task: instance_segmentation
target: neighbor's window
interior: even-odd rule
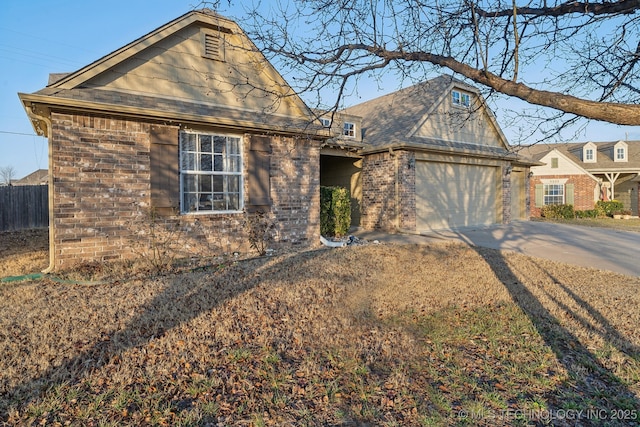
[[[455,105],[469,107],[470,105],[470,95],[456,90],[452,90],[452,103]]]
[[[626,155],[625,148],[621,147],[620,147],[616,149],[616,160],[619,161],[623,161],[626,159]]]
[[[593,149],[586,149],[585,152],[585,161],[593,161],[594,159],[594,153]]]
[[[180,136],[181,211],[185,213],[198,212],[235,212],[242,210],[242,150],[241,138],[236,136],[202,133],[182,132]]]
[[[544,205],[557,205],[564,204],[564,184],[544,184],[544,197],[543,201]]]
[[[332,127],[331,126],[331,120],[327,118],[320,118],[320,121],[323,127],[328,128]]]
[[[551,158],[551,168],[556,168],[560,167],[558,165],[558,158]]]
[[[355,124],[353,123],[345,122],[344,125],[344,130],[343,134],[346,136],[351,137],[355,137]]]

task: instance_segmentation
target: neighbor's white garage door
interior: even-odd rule
[[[498,168],[486,166],[418,161],[416,165],[416,217],[418,230],[431,230],[469,226],[491,224],[496,222],[496,193],[498,174]]]

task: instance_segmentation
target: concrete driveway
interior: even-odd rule
[[[465,229],[423,233],[419,235],[386,235],[374,232],[366,232],[356,233],[357,236],[368,240],[377,239],[381,241],[403,241],[415,243],[424,243],[445,240],[458,240],[475,246],[512,251],[536,257],[554,260],[566,263],[616,272],[633,276],[640,276],[640,233],[622,231],[600,228],[575,226],[533,221],[519,221],[509,224]]]

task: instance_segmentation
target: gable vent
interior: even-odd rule
[[[205,32],[202,37],[203,51],[203,56],[210,59],[220,60],[224,60],[223,47],[221,36],[221,34],[217,33],[209,33]]]

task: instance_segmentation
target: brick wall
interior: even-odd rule
[[[593,179],[586,175],[558,175],[536,176],[534,175],[529,181],[530,213],[532,217],[540,217],[541,208],[536,206],[535,199],[535,188],[536,184],[542,184],[541,179],[567,179],[565,184],[574,184],[574,210],[588,210],[593,209],[595,205],[594,196],[594,192],[598,184]]]
[[[390,231],[395,230],[397,226],[401,228],[415,230],[416,224],[415,175],[415,158],[414,153],[405,151],[395,151],[393,155],[388,152],[374,154],[364,157],[362,165],[362,207],[361,226],[366,229],[378,229]],[[399,213],[396,211],[396,196],[400,207]],[[396,161],[398,173],[398,184],[396,187]]]
[[[175,247],[189,254],[210,254],[248,249],[243,227],[244,218],[242,214],[178,215],[172,217],[150,220],[150,124],[131,120],[56,113],[52,115],[51,157],[53,162],[54,268],[59,269],[83,262],[117,260],[139,256],[146,246],[138,243],[148,237],[151,232],[149,224],[155,220],[166,235],[170,234],[177,240]],[[281,244],[309,244],[319,240],[319,143],[310,140],[272,137],[271,178],[272,215],[278,222],[277,240]],[[245,158],[249,140],[245,137]]]

